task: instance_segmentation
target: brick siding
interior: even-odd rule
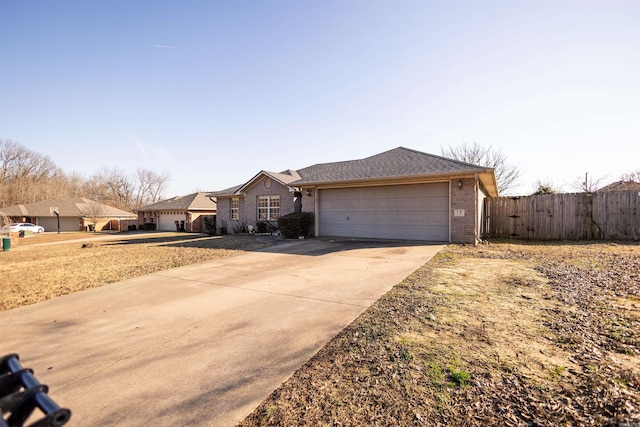
[[[273,180],[270,188],[265,187],[264,182],[266,178],[262,178],[254,183],[246,192],[244,197],[239,197],[239,220],[230,220],[230,214],[231,198],[218,198],[218,228],[222,225],[222,221],[226,221],[227,225],[227,232],[232,233],[234,227],[244,222],[256,228],[257,218],[257,204],[259,196],[271,196],[276,195],[280,196],[280,217],[294,212],[294,193],[289,191],[288,187],[280,184]],[[303,211],[305,207],[305,198],[310,199],[303,194]],[[270,221],[275,223],[277,221]]]
[[[451,243],[464,244],[477,244],[476,227],[478,222],[477,213],[475,180],[472,177],[467,179],[462,179],[462,188],[458,188],[458,179],[451,181],[451,208],[450,217]],[[464,217],[458,217],[454,216],[454,212],[461,209],[465,211]]]

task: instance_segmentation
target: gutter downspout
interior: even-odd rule
[[[479,202],[478,204],[479,196],[479,177],[476,171],[474,182],[474,211],[475,209],[474,215],[475,219],[474,223],[474,246],[477,246],[480,240],[479,241],[480,230],[479,230],[481,219],[481,212],[479,212]]]
[[[451,234],[453,217],[452,204],[452,180],[449,180],[449,195],[448,199],[449,207],[448,222],[449,224],[448,229],[448,242],[451,243]]]

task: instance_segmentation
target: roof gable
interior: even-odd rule
[[[240,196],[245,192],[263,179],[268,178],[283,186],[293,188],[290,184],[300,179],[301,178],[297,171],[293,170],[287,170],[279,173],[262,170],[248,181],[243,184],[229,188],[229,189],[213,193],[216,197],[225,197]]]

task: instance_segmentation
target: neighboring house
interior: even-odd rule
[[[315,212],[315,236],[420,240],[459,243],[478,243],[481,231],[483,202],[486,197],[498,197],[498,191],[494,170],[405,148],[400,147],[364,159],[314,165],[300,170],[289,170],[279,173],[262,171],[245,183],[213,194],[218,200],[218,227],[224,227],[231,232],[243,223],[253,226],[262,221],[275,224],[279,217],[295,211]]]
[[[137,219],[135,214],[84,198],[76,198],[60,200],[46,200],[28,204],[11,206],[0,210],[14,222],[30,222],[43,227],[46,232],[58,231],[58,218],[54,212],[56,208],[59,216],[60,231],[78,231],[87,230],[90,226],[98,231],[107,230],[120,230],[127,227],[121,223]]]
[[[604,187],[597,190],[596,192],[624,191],[640,191],[640,183],[633,181],[625,181],[621,180],[610,184]]]
[[[164,231],[175,231],[179,228],[189,232],[201,232],[205,231],[204,217],[209,216],[215,216],[217,210],[215,197],[212,197],[210,192],[200,192],[182,196],[178,196],[149,205],[138,210],[138,222],[139,226],[147,223],[156,224],[156,229]]]

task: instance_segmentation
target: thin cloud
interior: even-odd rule
[[[142,143],[139,139],[135,138],[134,141],[136,143],[137,147],[141,153],[144,157],[148,157],[147,151],[146,150]]]
[[[150,160],[157,160],[166,161],[172,159],[178,151],[172,150],[168,150],[160,146],[143,142],[139,138],[128,136],[126,137],[133,142],[140,153],[142,157],[146,158]]]
[[[179,46],[163,45],[153,45],[153,48],[164,49],[180,49],[180,47]]]

